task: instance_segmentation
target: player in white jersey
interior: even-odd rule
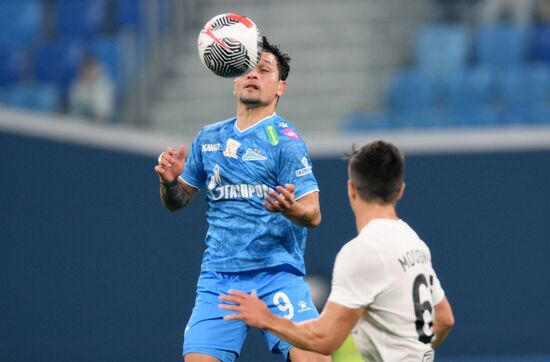
[[[358,236],[346,244],[337,255],[334,267],[331,293],[323,311],[318,319],[297,323],[272,315],[254,293],[249,294],[235,290],[220,298],[226,303],[219,305],[222,309],[239,312],[224,318],[231,320],[242,320],[249,325],[270,331],[298,347],[326,354],[333,353],[351,332],[364,361],[412,361],[425,362],[434,360],[434,349],[444,340],[454,323],[454,319],[451,308],[432,266],[430,252],[427,246],[409,226],[396,215],[396,204],[404,192],[404,160],[397,147],[382,141],[376,141],[368,144],[350,156],[348,190],[350,204],[355,214]]]

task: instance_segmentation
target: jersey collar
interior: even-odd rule
[[[240,130],[237,125],[236,123],[237,119],[235,118],[234,128],[237,133],[244,133],[249,130],[255,127],[264,121],[276,115],[276,112],[272,112],[274,113],[260,120],[248,127],[243,130]]]
[[[359,234],[364,233],[367,229],[375,226],[376,225],[381,225],[394,226],[400,227],[404,223],[401,219],[395,220],[394,219],[376,218],[377,219],[373,219],[366,225],[360,230]]]

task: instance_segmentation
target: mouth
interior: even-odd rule
[[[255,84],[251,83],[244,85],[244,89],[248,89],[259,90],[259,87]]]

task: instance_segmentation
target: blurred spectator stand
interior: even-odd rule
[[[111,121],[114,115],[115,93],[113,84],[103,65],[93,56],[88,54],[83,59],[78,75],[71,85],[69,91],[69,112],[73,115],[94,121],[105,123]]]

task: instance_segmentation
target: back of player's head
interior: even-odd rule
[[[279,73],[279,79],[285,81],[287,78],[290,70],[290,66],[289,64],[291,59],[287,54],[282,52],[279,47],[275,45],[270,43],[265,36],[262,36],[262,41],[263,51],[266,51],[274,55],[277,60]]]
[[[374,202],[386,204],[394,203],[398,198],[400,189],[404,178],[404,158],[398,148],[392,144],[382,141],[374,141],[365,145],[359,150],[354,150],[349,157],[349,169],[351,181],[355,184],[357,192],[362,200],[369,202]]]

